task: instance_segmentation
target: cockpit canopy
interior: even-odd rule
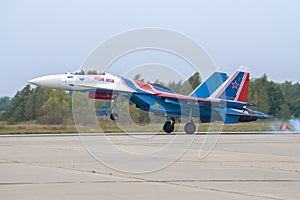
[[[105,75],[105,72],[100,72],[99,70],[95,69],[80,69],[76,71],[71,73],[71,74],[76,75]]]

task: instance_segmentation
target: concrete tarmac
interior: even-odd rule
[[[24,135],[0,136],[0,197],[5,200],[14,199],[30,200],[37,199],[70,199],[74,200],[79,199],[141,199],[145,200],[152,199],[229,199],[233,200],[242,199],[300,199],[300,134],[229,134],[221,135],[210,153],[204,158],[199,158],[199,150],[204,141],[213,143],[216,137],[212,137],[210,142],[204,134],[194,136],[190,135],[177,135],[175,140],[173,135],[137,134],[111,134],[106,136],[89,134],[81,136],[74,134],[46,135]],[[110,145],[117,146],[121,151],[131,155],[112,153]],[[181,153],[183,149],[187,150],[181,158],[173,155]],[[151,152],[155,152],[153,157],[147,157]],[[135,159],[135,155],[144,157]],[[151,172],[152,167],[157,170]]]

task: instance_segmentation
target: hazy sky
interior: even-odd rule
[[[258,77],[265,73],[272,80],[281,82],[287,80],[295,82],[300,81],[300,1],[262,0],[223,0],[193,1],[157,0],[145,1],[141,0],[119,1],[114,0],[106,1],[94,1],[86,0],[82,1],[52,0],[47,1],[31,0],[1,0],[0,5],[0,49],[1,83],[0,96],[12,96],[26,85],[27,81],[38,76],[49,74],[63,73],[67,71],[73,71],[80,67],[85,58],[98,44],[118,33],[137,28],[148,27],[160,27],[178,31],[192,38],[204,47],[216,64],[230,74],[241,65],[247,66],[250,70],[252,77]]]

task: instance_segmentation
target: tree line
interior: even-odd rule
[[[30,85],[26,85],[22,90],[17,92],[15,96],[9,100],[9,104],[7,109],[2,111],[1,115],[0,120],[5,121],[9,124],[14,124],[18,122],[31,121],[36,121],[42,124],[61,124],[66,123],[70,116],[71,104],[71,97],[64,91],[54,90],[38,87],[31,89]],[[2,99],[7,97],[2,97]],[[0,99],[0,104],[2,102]]]
[[[35,121],[42,124],[62,124],[72,120],[73,115],[72,110],[72,98],[70,94],[64,91],[47,89],[38,87],[32,89],[28,84],[12,98],[4,97],[0,97],[0,121],[7,121],[8,124],[12,124],[27,121]],[[259,107],[253,109],[259,110],[272,116],[288,119],[300,117],[300,84],[290,82],[278,83],[268,80],[267,75],[263,75],[262,77],[250,79],[248,101],[259,105]],[[151,84],[168,89],[174,92],[187,95],[193,91],[201,82],[199,73],[194,73],[187,81],[171,82],[167,84],[159,81],[158,80]],[[130,114],[135,118],[135,121],[143,123],[149,121],[147,113],[134,108],[136,107],[130,104],[131,109]],[[96,109],[106,108],[110,108],[110,103],[101,101],[100,101],[95,104]],[[134,79],[144,81],[139,74]]]
[[[267,75],[265,74],[261,77],[250,80],[249,89],[248,102],[255,103],[259,105],[258,110],[259,110],[272,116],[287,119],[300,118],[300,83],[294,83],[287,81],[283,83],[277,83],[273,81],[268,80]]]

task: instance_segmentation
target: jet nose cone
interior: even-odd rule
[[[38,86],[41,81],[39,80],[42,78],[35,78],[33,79],[32,79],[28,81],[30,84],[37,85]]]
[[[58,75],[48,75],[50,76],[45,76],[33,79],[29,81],[27,81],[31,84],[33,84],[37,86],[49,88],[54,89],[60,89],[60,81],[61,77]]]

